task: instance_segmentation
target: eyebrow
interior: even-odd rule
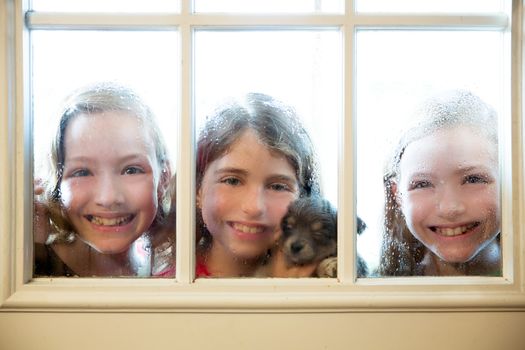
[[[246,176],[250,173],[248,171],[240,168],[230,167],[224,167],[226,168],[222,168],[215,170],[214,174],[216,175],[229,174],[235,174],[245,176]],[[298,181],[295,176],[291,177],[287,175],[281,174],[272,174],[267,178],[281,180],[281,181],[298,183]]]
[[[149,156],[143,154],[137,153],[126,155],[117,159],[120,162],[127,162],[137,160],[145,160],[149,159]],[[81,155],[80,156],[72,157],[65,157],[65,160],[72,161],[81,162],[92,161],[98,159],[97,155],[96,157]]]
[[[484,165],[471,165],[464,167],[460,167],[453,173],[460,175],[473,171],[481,172],[486,173],[490,173],[492,170],[488,167]],[[421,177],[432,177],[434,172],[430,171],[428,172],[417,172],[413,173],[410,175],[410,179]]]

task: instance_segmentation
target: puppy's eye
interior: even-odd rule
[[[320,230],[322,231],[312,231],[312,237],[317,243],[318,244],[322,245],[329,244],[327,243],[331,240],[331,236],[330,233],[325,230]]]
[[[292,228],[296,223],[296,217],[294,216],[290,216],[286,219],[286,223],[289,228]]]
[[[321,221],[316,221],[312,223],[311,222],[310,228],[311,230],[315,232],[315,231],[319,231],[323,226],[323,225]]]

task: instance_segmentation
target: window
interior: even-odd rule
[[[12,10],[17,20],[26,17],[25,28],[15,27],[16,37],[6,44],[6,64],[10,69],[4,84],[9,87],[1,98],[6,101],[8,128],[15,135],[3,138],[7,144],[2,150],[2,162],[7,164],[1,187],[15,194],[16,201],[4,209],[6,233],[2,238],[9,247],[18,247],[1,258],[5,266],[16,266],[7,272],[9,287],[4,288],[3,300],[6,307],[42,309],[68,307],[82,308],[88,305],[112,309],[225,309],[269,307],[278,310],[289,308],[305,310],[323,309],[449,307],[523,307],[522,267],[518,252],[523,240],[519,219],[522,208],[521,131],[512,131],[511,125],[521,121],[518,99],[522,80],[513,70],[519,71],[521,45],[515,37],[521,30],[519,21],[513,22],[509,0],[504,7],[477,8],[471,13],[463,13],[464,9],[431,9],[429,14],[408,14],[401,8],[380,14],[358,2],[356,9],[327,2],[327,9],[265,9],[260,13],[225,13],[229,8],[206,7],[206,2],[195,2],[195,13],[188,1],[168,4],[171,12],[159,15],[158,8],[129,13],[79,11],[53,12],[35,1],[33,10],[16,1]],[[177,178],[177,275],[175,279],[92,279],[31,279],[31,196],[33,146],[41,142],[34,136],[41,127],[36,109],[45,110],[75,84],[98,77],[123,79],[141,89],[160,114],[167,116],[164,131],[176,136],[173,148]],[[321,125],[312,123],[312,129],[329,130],[321,139],[331,142],[322,158],[329,161],[329,178],[336,183],[329,191],[339,210],[338,279],[239,279],[223,280],[194,279],[195,249],[194,227],[195,181],[195,133],[206,111],[223,94],[238,93],[237,89],[267,88],[265,79],[271,82],[275,93],[313,115],[312,122],[320,122],[315,116],[325,111],[336,120],[321,119]],[[501,277],[356,279],[355,252],[362,252],[377,260],[377,239],[353,236],[357,216],[367,204],[360,183],[368,163],[362,161],[361,148],[377,148],[382,137],[365,129],[369,113],[383,114],[386,106],[395,106],[389,111],[394,119],[426,92],[457,84],[474,88],[496,106],[501,118],[501,180],[503,272]],[[285,70],[281,73],[258,70],[255,62],[244,71],[253,80],[243,81],[244,75],[238,75],[228,88],[220,83],[229,78],[227,70],[239,69],[226,53],[238,49],[239,59],[251,60],[250,55],[259,56]],[[303,65],[316,66],[318,74],[310,85],[302,81]],[[283,55],[257,55],[260,46]],[[378,304],[370,307],[367,301],[369,291],[375,293]],[[446,295],[448,300],[436,303],[434,292]],[[290,77],[275,85],[277,74]],[[306,55],[304,60],[294,60],[292,54]],[[457,63],[458,70],[439,69]],[[372,241],[370,248],[359,248],[367,240]],[[365,217],[370,229],[376,219]],[[94,296],[89,290],[93,287],[102,292]],[[57,58],[47,48],[54,46]],[[237,42],[239,47],[229,48],[232,42]],[[520,4],[513,13],[522,13]],[[255,37],[259,46],[251,46]],[[441,55],[444,50],[455,55]],[[111,51],[113,57],[101,56]],[[310,106],[300,106],[306,100]]]

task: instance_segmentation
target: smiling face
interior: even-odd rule
[[[196,198],[202,213],[204,223],[213,237],[212,254],[229,258],[247,260],[260,258],[272,246],[281,234],[280,224],[291,201],[298,197],[298,183],[294,170],[285,157],[271,152],[257,137],[253,131],[247,130],[232,145],[228,152],[208,165]]]
[[[406,147],[399,165],[399,176],[396,195],[408,227],[412,234],[433,253],[446,262],[461,263],[470,261],[494,239],[500,231],[500,215],[497,146],[481,133],[477,133],[471,128],[463,126],[450,129],[443,129],[411,143]]]
[[[120,112],[113,111],[89,115],[81,114],[72,119],[66,129],[64,139],[65,160],[62,180],[60,186],[62,204],[68,217],[80,238],[100,252],[111,254],[125,252],[135,240],[148,230],[156,215],[158,203],[158,182],[160,170],[155,155],[155,149],[150,136],[139,119]]]

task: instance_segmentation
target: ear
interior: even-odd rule
[[[173,181],[173,186],[175,185],[175,181],[174,177],[172,180],[171,171],[168,163],[161,169],[158,186],[158,194],[161,198],[162,197],[164,193],[170,189],[171,182]]]
[[[202,201],[202,192],[201,188],[199,188],[196,195],[196,206],[198,209],[202,209],[201,205]]]

